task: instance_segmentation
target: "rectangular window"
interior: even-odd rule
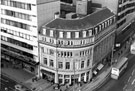
[[[63,67],[63,63],[62,62],[58,62],[58,68],[62,69]]]
[[[44,58],[44,64],[47,65],[47,58]]]
[[[59,37],[62,38],[63,38],[63,32],[59,32]]]
[[[43,28],[42,33],[44,35],[46,35],[46,30],[47,29]]]
[[[84,68],[84,61],[82,61],[81,64],[81,68]]]
[[[87,61],[87,66],[89,66],[90,62],[89,58]]]
[[[71,38],[71,32],[67,32],[67,38]]]
[[[54,55],[54,50],[50,49],[50,53],[49,51],[50,55]]]
[[[50,59],[50,66],[53,67],[54,65],[53,60]]]
[[[66,62],[66,69],[70,69],[70,62]]]
[[[53,30],[50,30],[50,36],[53,37]]]
[[[27,4],[27,10],[31,10],[31,4]]]
[[[79,32],[75,32],[75,38],[79,38]]]
[[[23,37],[23,33],[20,33],[20,37]]]

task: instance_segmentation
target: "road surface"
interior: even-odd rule
[[[14,86],[18,83],[10,79],[5,76],[1,75],[1,79],[0,77],[1,84],[0,82],[1,86],[1,91],[5,91],[5,88],[9,88],[8,89],[7,91],[14,91],[15,87]]]
[[[109,81],[106,82],[102,87],[95,91],[135,91],[135,56],[134,55],[130,55],[128,56],[129,60],[129,63],[127,68],[123,74],[122,73],[119,79],[120,80],[114,80],[110,78]]]

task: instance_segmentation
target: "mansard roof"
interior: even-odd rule
[[[114,15],[113,11],[112,13],[108,8],[103,8],[100,10],[96,11],[93,13],[82,18],[76,19],[66,19],[58,18],[52,21],[45,25],[47,28],[61,29],[66,30],[78,30],[90,28],[94,27],[94,26],[110,17]]]

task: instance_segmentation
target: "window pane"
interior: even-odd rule
[[[67,32],[67,38],[71,38],[71,32]]]
[[[44,64],[48,65],[47,64],[47,58],[44,58]]]
[[[70,69],[70,62],[66,62],[66,69]]]
[[[75,38],[79,38],[79,32],[75,32]]]

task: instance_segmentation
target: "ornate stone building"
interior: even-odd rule
[[[110,52],[111,52],[112,47],[114,42],[115,22],[115,15],[110,10],[106,8],[103,8],[91,14],[83,17],[82,18],[72,19],[66,19],[58,18],[44,25],[41,30],[39,36],[39,43],[40,63],[40,74],[42,78],[46,78],[55,83],[64,84],[72,84],[75,78],[75,82],[82,82],[80,81],[89,82],[93,75],[93,68],[96,67],[99,62]]]

